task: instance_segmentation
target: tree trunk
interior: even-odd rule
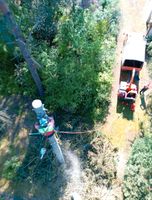
[[[25,40],[23,37],[20,29],[16,23],[14,18],[9,9],[5,1],[6,0],[0,0],[0,10],[3,14],[4,18],[5,16],[6,21],[10,27],[14,36],[16,40],[17,45],[18,45],[23,56],[28,65],[28,67],[30,71],[36,85],[40,96],[44,96],[44,93],[41,81],[36,68],[39,68],[40,66],[31,56],[29,51],[26,45]]]
[[[65,162],[63,154],[59,144],[58,145],[57,139],[54,134],[53,136],[52,134],[52,136],[48,138],[49,142],[52,147],[53,152],[57,159],[60,164],[64,164]],[[46,119],[49,118],[49,117],[46,112],[46,109],[44,108],[44,104],[42,104],[41,100],[36,99],[36,100],[33,101],[32,104],[33,109],[36,114],[37,118],[38,119],[40,120],[41,119],[45,116]],[[54,119],[52,119],[53,121],[53,127],[54,125]],[[34,133],[33,135],[35,135]]]
[[[62,151],[59,144],[58,144],[57,139],[54,134],[53,136],[52,136],[48,138],[49,142],[52,147],[53,153],[55,154],[56,158],[60,164],[64,164],[65,162]]]

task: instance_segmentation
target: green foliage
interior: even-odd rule
[[[152,43],[150,40],[149,42],[150,37],[148,40],[148,44],[146,49],[147,57],[147,65],[149,72],[149,73],[152,78]]]
[[[18,85],[20,93],[21,93],[26,96],[34,96],[32,97],[36,96],[36,86],[32,78],[27,66],[27,63],[23,62],[24,63],[20,63],[16,65],[16,68],[14,72],[14,82]]]
[[[93,115],[93,117],[97,116],[104,117],[108,107],[109,101],[109,95],[111,88],[111,69],[114,58],[115,38],[107,27],[110,27],[110,21],[105,17],[101,19],[104,14],[101,10],[101,17],[97,11],[94,15],[90,10],[85,11],[80,9],[75,8],[71,13],[66,13],[61,17],[58,29],[58,33],[54,41],[55,46],[53,47],[51,52],[45,57],[51,58],[51,62],[48,63],[43,71],[44,83],[46,90],[46,95],[47,97],[46,102],[52,110],[55,109],[63,109],[69,112],[85,114],[85,113]]]
[[[4,163],[3,174],[3,178],[5,178],[9,180],[10,180],[15,177],[17,170],[19,167],[21,163],[21,161],[17,158],[19,157],[14,156],[9,160],[8,160]]]
[[[152,196],[151,190],[152,186],[152,138],[147,136],[146,137],[138,139],[137,139],[133,145],[132,152],[130,159],[129,159],[125,174],[124,181],[124,186],[123,190],[124,194],[124,199],[130,200],[135,200],[139,199],[144,200],[150,200]]]
[[[147,65],[149,72],[150,77],[152,77],[152,58],[150,56],[147,61]]]
[[[0,30],[0,60],[1,58],[0,67],[1,72],[0,75],[0,94],[2,95],[6,95],[18,92],[19,90],[18,86],[14,80],[15,78],[14,74],[15,64],[15,58],[14,60],[15,54],[15,43],[14,38],[12,34],[11,30],[7,23],[6,18],[1,15],[0,16],[0,25],[1,23]],[[13,10],[15,10],[15,6],[14,5]]]
[[[36,38],[39,39],[44,39],[51,40],[55,35],[57,30],[56,29],[58,19],[60,14],[59,12],[58,5],[60,2],[60,0],[55,1],[57,0],[50,1],[46,0],[48,1],[39,2],[36,9],[35,8],[35,13],[37,17],[36,16],[35,22],[36,20],[36,24],[34,27],[33,32]]]
[[[146,36],[146,39],[148,44],[152,42],[152,36],[150,35],[151,36]]]
[[[149,42],[148,46],[147,47],[146,52],[149,57],[152,57],[152,42]]]
[[[1,23],[0,28],[0,59],[1,57],[0,67],[4,67],[2,66],[5,65],[11,66],[11,63],[10,58],[12,57],[14,49],[14,39],[9,29],[6,24],[5,18],[0,15],[0,25]]]
[[[10,1],[9,2],[16,19],[29,43],[29,47],[33,55],[43,68],[39,70],[45,89],[46,98],[45,98],[48,108],[53,111],[60,110],[64,110],[72,113],[76,113],[82,115],[88,114],[93,118],[103,119],[107,111],[109,103],[109,96],[111,89],[111,83],[112,79],[111,74],[111,70],[114,58],[116,39],[118,28],[117,24],[119,15],[117,10],[116,1],[104,1],[104,6],[99,7],[92,12],[92,8],[90,9],[82,10],[78,5],[66,4],[65,1],[45,1],[45,4],[38,1],[31,3],[28,1],[20,5],[16,5]],[[25,63],[15,48],[14,52],[19,60],[16,64],[15,74],[13,73],[11,77],[19,85],[20,91],[27,95],[31,95],[35,94],[35,87],[28,71]],[[37,41],[35,38],[47,40],[45,42]],[[56,36],[53,34],[57,32]]]
[[[14,80],[15,79],[14,72],[14,61],[12,55],[14,48],[1,41],[0,42],[0,60],[1,58],[0,67],[0,93],[1,95],[5,95],[15,93],[18,89],[18,87]]]
[[[108,33],[109,33],[115,36],[116,37],[117,37],[119,29],[118,24],[118,22],[120,18],[120,13],[118,5],[118,1],[116,0],[106,0],[106,7],[104,7],[104,16],[108,21],[109,22],[108,25]]]

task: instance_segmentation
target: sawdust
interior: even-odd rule
[[[67,186],[64,193],[64,197],[62,197],[62,200],[66,200],[70,199],[71,196],[77,195],[77,196],[81,194],[82,193],[83,185],[81,178],[82,178],[82,174],[81,163],[77,155],[73,152],[69,150],[65,152],[66,158],[66,162],[68,163],[65,168],[64,172],[67,180]]]

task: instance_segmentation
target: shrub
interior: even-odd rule
[[[129,200],[135,200],[140,199],[145,200],[149,200],[151,199],[152,179],[152,138],[151,138],[147,136],[144,138],[137,139],[133,145],[133,147],[130,159],[129,159],[125,173],[124,182],[123,193],[124,191],[124,199]]]
[[[152,57],[152,42],[149,42],[148,46],[147,47],[146,52],[149,57]]]
[[[17,158],[19,157],[14,156],[9,160],[7,160],[4,164],[3,173],[3,177],[9,180],[13,180],[11,179],[14,178],[16,174],[17,170],[19,167],[21,163],[21,161]]]
[[[104,117],[108,107],[109,101],[109,94],[111,90],[111,69],[114,58],[115,40],[114,36],[108,34],[109,30],[108,28],[110,22],[105,18],[101,19],[101,16],[97,15],[98,13],[93,14],[92,12],[87,10],[86,11],[76,8],[70,13],[66,13],[60,20],[58,31],[58,33],[54,41],[55,45],[50,53],[50,58],[53,58],[45,68],[43,71],[43,77],[46,90],[46,102],[51,109],[63,109],[69,112],[85,114],[86,113],[96,117],[100,116],[100,120]]]
[[[111,74],[111,70],[114,58],[116,39],[118,28],[117,24],[118,20],[118,14],[116,5],[116,1],[102,1],[99,7],[93,10],[93,8],[84,10],[77,5],[70,4],[68,8],[66,3],[61,6],[60,1],[52,1],[52,11],[48,10],[50,5],[48,0],[41,8],[41,2],[36,8],[36,4],[24,3],[20,6],[14,6],[14,4],[9,1],[14,12],[18,24],[20,24],[23,31],[28,40],[30,49],[33,55],[43,68],[39,70],[45,90],[45,101],[49,109],[55,112],[57,110],[62,110],[83,115],[87,114],[94,118],[98,117],[102,120],[107,112],[109,103],[109,96],[111,89],[111,82],[112,78]],[[15,71],[15,81],[20,85],[20,91],[27,95],[35,95],[35,86],[30,76],[25,63],[22,60],[17,63],[17,68]],[[53,35],[54,41],[50,36],[51,32],[49,32],[54,24],[55,23],[57,35]],[[45,39],[46,41],[41,42],[34,39],[33,31],[38,34],[38,38]],[[39,30],[39,24],[44,24],[41,27],[44,31]],[[50,18],[51,15],[53,17],[52,21],[47,22]],[[32,6],[30,12],[27,6]],[[47,43],[50,42],[46,38],[51,39],[51,43]],[[42,17],[37,15],[41,13]],[[44,20],[38,20],[44,17]],[[11,77],[14,79],[14,73]],[[48,26],[46,27],[46,22]]]

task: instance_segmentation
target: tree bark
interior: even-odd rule
[[[35,83],[37,87],[39,94],[41,97],[44,96],[44,92],[40,78],[37,71],[37,68],[41,67],[40,66],[32,57],[29,51],[25,42],[25,40],[22,34],[20,29],[14,19],[12,14],[9,9],[9,8],[6,3],[5,0],[0,0],[0,10],[3,14],[4,18],[5,16],[6,21],[10,27],[14,36],[16,40],[17,45],[18,45],[23,56],[28,65],[28,67]]]

